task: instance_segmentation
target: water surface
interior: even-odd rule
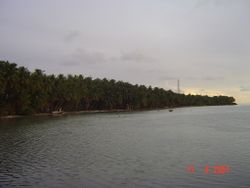
[[[32,117],[4,120],[0,120],[0,187],[52,187],[116,188],[150,187],[154,188],[168,187],[175,188],[179,187],[206,188],[216,187],[220,188],[227,187],[250,187],[250,106],[224,106],[222,107],[205,107],[183,108],[176,109],[171,113],[167,110],[161,110],[127,113],[121,113],[77,115],[54,117]],[[203,172],[205,165],[213,166],[218,165],[228,165],[231,169],[230,173],[218,175],[213,173],[207,174]],[[196,171],[192,174],[185,169],[190,165],[194,165]]]

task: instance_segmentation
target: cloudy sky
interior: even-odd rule
[[[76,74],[101,78],[105,77],[135,83],[156,86],[176,90],[177,79],[180,79],[181,89],[184,93],[216,95],[220,94],[234,96],[238,103],[250,103],[250,1],[244,0],[117,0],[0,0],[0,59],[7,60],[27,67],[31,70],[38,68],[49,74],[55,73]]]

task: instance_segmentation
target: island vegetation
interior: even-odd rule
[[[6,61],[0,61],[0,116],[17,115],[23,115],[41,113],[49,113],[61,109],[64,111],[104,110],[122,109],[127,110],[150,109],[171,107],[194,106],[217,105],[230,105],[234,104],[235,100],[233,97],[223,96],[217,96],[209,97],[209,96],[177,94],[170,90],[166,90],[156,87],[152,88],[151,86],[147,87],[143,85],[134,85],[127,82],[104,79],[85,77],[82,75],[69,75],[65,76],[61,74],[57,75],[47,75],[41,70],[37,69],[32,72],[22,66],[18,67],[17,64]]]

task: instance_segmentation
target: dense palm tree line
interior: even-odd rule
[[[6,61],[0,61],[0,115],[15,115],[51,112],[61,108],[65,111],[96,110],[129,109],[127,110],[140,109],[161,108],[168,107],[191,106],[216,105],[229,105],[234,104],[234,98],[225,96],[216,96],[212,97],[206,96],[177,94],[169,90],[165,90],[161,88],[157,88],[147,87],[143,85],[133,85],[126,82],[105,79],[94,79],[80,75],[71,75],[65,76],[61,74],[57,75],[47,75],[43,73],[43,71],[36,69],[35,71],[31,72],[24,67],[18,67],[17,64]]]

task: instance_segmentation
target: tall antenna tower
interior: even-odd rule
[[[180,80],[178,78],[177,83],[177,93],[180,94]]]

